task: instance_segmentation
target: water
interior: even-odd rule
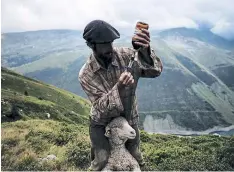
[[[164,119],[152,119],[154,118],[150,115],[147,115],[143,124],[144,130],[149,133],[168,134],[172,134],[185,136],[198,135],[205,135],[210,134],[215,135],[230,136],[234,136],[234,125],[232,125],[228,127],[214,126],[216,127],[203,131],[197,131],[189,130],[180,126],[179,126],[173,122],[173,119],[169,116],[168,116]]]

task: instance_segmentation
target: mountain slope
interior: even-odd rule
[[[2,48],[1,46],[2,53],[2,57],[1,62],[4,67],[16,67],[36,61],[55,54],[59,55],[64,52],[77,51],[82,50],[84,46],[80,44],[81,42],[81,34],[79,31],[67,30],[47,30],[43,31],[36,31],[17,33],[6,33],[2,34],[3,38],[2,39]]]
[[[210,74],[205,71],[185,57],[171,49],[164,40],[158,39],[154,41],[157,54],[162,58],[165,67],[160,77],[154,80],[150,79],[142,79],[139,84],[138,93],[139,108],[142,112],[142,120],[145,130],[149,132],[165,132],[180,133],[179,131],[186,133],[189,131],[203,131],[218,126],[222,128],[233,124],[233,116],[234,118],[232,101],[228,102],[223,101],[222,96],[218,94],[218,90],[212,89],[209,83],[217,80],[213,78]],[[231,93],[228,97],[232,100],[233,98],[233,92],[225,87],[220,88],[220,90],[227,90]],[[151,117],[153,117],[153,121]]]
[[[183,28],[175,28],[164,30],[159,33],[160,36],[164,37],[181,36],[189,38],[194,38],[202,42],[205,42],[214,46],[215,46],[226,49],[233,49],[234,47],[234,42],[229,40],[224,39],[224,38],[217,35],[213,33],[208,29],[194,29],[182,27]]]
[[[211,44],[208,42],[204,42],[199,39],[186,34],[182,34],[184,29],[176,29],[176,33],[172,30],[171,32],[167,31],[168,35],[163,32],[159,34],[159,38],[165,41],[169,47],[178,53],[188,58],[184,60],[189,60],[205,69],[202,69],[217,76],[216,79],[219,79],[226,84],[229,88],[233,89],[234,83],[234,79],[233,75],[231,75],[234,70],[234,56],[233,52],[228,50],[222,49],[222,46],[215,44]],[[229,41],[225,41],[227,45],[234,47],[234,43]],[[200,33],[200,35],[206,35],[208,31],[204,32],[200,31],[196,31],[196,33]],[[218,37],[215,43],[218,43],[220,38]],[[186,66],[189,68],[194,67],[190,65],[191,66]],[[182,61],[185,62],[187,61]]]
[[[45,84],[36,80],[24,77],[5,68],[2,68],[1,71],[2,72],[1,77],[2,87],[1,91],[2,95],[1,102],[2,106],[1,115],[2,122],[18,120],[19,119],[55,119],[59,121],[64,121],[72,123],[76,123],[78,122],[86,124],[88,121],[88,116],[90,108],[90,103],[86,100],[76,95],[63,90],[57,88],[51,85]]]
[[[141,125],[147,132],[180,133],[222,130],[223,127],[233,127],[234,121],[234,79],[232,73],[234,69],[234,64],[233,41],[226,40],[206,30],[198,30],[182,28],[175,28],[151,35],[151,46],[155,49],[158,56],[162,58],[164,69],[160,77],[153,79],[140,79],[137,91],[139,112],[140,110]],[[67,90],[87,98],[80,85],[77,76],[81,67],[85,62],[90,52],[84,42],[80,33],[73,31],[66,30],[64,31],[42,31],[21,33],[17,36],[9,34],[4,37],[2,50],[3,54],[2,60],[4,65],[29,77],[41,80],[48,83]],[[130,37],[126,36],[118,40],[115,45],[122,46],[132,46],[129,42]],[[29,62],[22,60],[21,55],[24,55],[31,60]],[[30,36],[30,41],[25,45],[24,40]],[[39,59],[30,59],[31,56],[41,57]],[[42,49],[46,49],[44,54]],[[20,36],[22,41],[18,40]],[[19,57],[17,61],[17,52]],[[30,49],[34,45],[34,49]],[[29,51],[34,54],[30,54]]]

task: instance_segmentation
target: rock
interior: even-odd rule
[[[73,111],[70,111],[70,114],[72,115],[76,115],[78,114]]]
[[[53,155],[49,155],[45,158],[47,158],[47,160],[54,160],[58,158],[56,156],[52,154]]]
[[[216,133],[212,134],[219,137],[220,137],[222,136]]]
[[[48,119],[49,117],[50,119],[50,114],[48,113],[46,113]]]
[[[52,154],[50,155],[46,156],[48,157],[42,158],[38,158],[38,160],[40,164],[46,161],[55,160],[58,158],[54,155]]]

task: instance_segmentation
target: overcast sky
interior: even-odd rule
[[[2,0],[2,5],[1,9],[2,21],[1,26],[2,32],[13,32],[34,30],[57,29],[70,29],[83,30],[87,23],[94,19],[101,19],[111,23],[113,26],[122,31],[132,31],[135,25],[136,21],[140,20],[149,23],[151,30],[158,30],[179,27],[197,28],[201,25],[205,25],[209,27],[211,31],[224,37],[230,39],[234,39],[234,0]]]

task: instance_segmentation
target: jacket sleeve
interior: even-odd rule
[[[107,92],[107,93],[100,90],[92,81],[93,80],[88,79],[85,77],[80,77],[79,75],[79,80],[82,87],[84,91],[87,95],[93,106],[93,108],[99,112],[101,118],[105,118],[115,116],[119,116],[120,112],[122,112],[124,109],[121,100],[117,84],[115,84],[111,90]]]
[[[135,54],[136,56],[136,58],[141,70],[141,73],[140,77],[150,78],[154,78],[160,75],[162,71],[163,67],[161,59],[157,56],[156,55],[153,49],[149,47],[149,49],[147,50],[141,50]]]

